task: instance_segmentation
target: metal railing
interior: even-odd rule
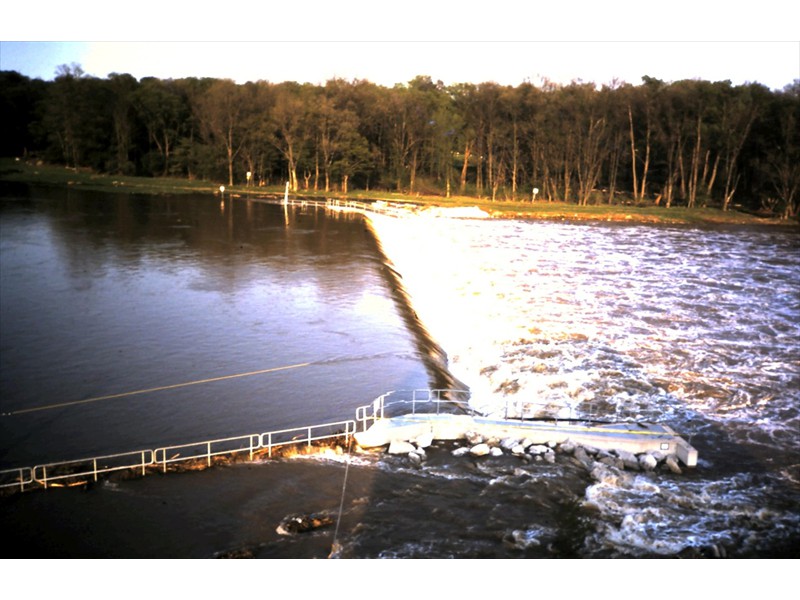
[[[543,420],[562,421],[610,422],[640,421],[655,422],[659,419],[656,408],[643,412],[642,408],[595,400],[572,403],[549,401],[526,400],[518,397],[509,397],[501,407],[494,402],[483,407],[478,403],[470,401],[470,391],[457,389],[418,389],[393,391],[381,395],[368,405],[356,409],[356,420],[363,432],[376,420],[409,414],[436,414],[447,413],[468,414],[511,421]]]
[[[412,390],[398,390],[385,393],[374,400],[368,405],[357,408],[356,413],[356,421],[361,423],[362,431],[366,431],[370,424],[378,420],[409,413],[413,414],[472,413],[469,404],[470,394],[468,390],[453,389],[416,389]]]
[[[350,420],[315,425],[164,447],[83,459],[54,462],[28,467],[0,470],[0,489],[24,491],[32,487],[40,486],[44,488],[67,481],[84,483],[90,480],[97,482],[101,475],[118,471],[129,471],[146,475],[148,469],[160,469],[165,472],[170,464],[182,462],[204,460],[207,466],[211,466],[213,457],[238,455],[246,452],[250,461],[263,452],[272,457],[274,449],[285,446],[304,444],[310,447],[313,442],[345,437],[347,441],[356,431],[356,422]]]

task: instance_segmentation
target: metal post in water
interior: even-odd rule
[[[290,184],[287,180],[285,187],[284,201],[284,205],[287,205],[288,203],[288,197]]]

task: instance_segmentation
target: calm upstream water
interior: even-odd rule
[[[23,556],[200,557],[231,555],[266,557],[343,557],[768,556],[797,554],[800,535],[800,246],[797,231],[680,228],[421,219],[376,220],[373,227],[427,330],[451,356],[452,371],[473,388],[476,404],[488,410],[509,400],[538,398],[579,411],[590,403],[604,405],[610,417],[623,409],[657,417],[689,436],[701,455],[698,468],[683,474],[588,472],[563,455],[552,465],[506,457],[467,459],[451,456],[452,445],[436,444],[421,470],[401,458],[370,454],[289,459],[96,485],[88,490],[58,490],[3,498],[0,527]],[[435,353],[392,287],[379,245],[360,217],[219,197],[153,197],[5,187],[0,202],[0,413],[0,468],[145,448],[353,418],[355,408],[388,390],[442,385],[450,377],[427,358]],[[275,531],[284,517],[299,512],[340,513],[338,527],[287,537]],[[118,394],[264,370],[262,374],[126,396]]]
[[[289,208],[239,199],[204,197],[151,197],[20,188],[2,198],[2,339],[0,351],[0,413],[13,413],[0,419],[0,463],[10,467],[351,419],[356,408],[390,389],[427,387],[431,384],[412,337],[401,319],[374,242],[360,220],[315,209]],[[71,402],[269,369],[279,370],[252,376],[78,404]]]

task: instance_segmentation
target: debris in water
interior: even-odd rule
[[[304,514],[290,515],[283,520],[276,530],[281,535],[294,535],[300,533],[305,533],[333,525],[334,520],[330,515],[323,513],[312,513],[310,514]]]

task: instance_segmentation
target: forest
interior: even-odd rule
[[[557,201],[581,204],[637,204],[738,209],[792,219],[800,215],[800,78],[778,92],[755,82],[742,85],[696,80],[666,82],[645,75],[638,85],[621,82],[600,85],[584,82],[505,85],[489,82],[446,85],[424,76],[388,88],[363,80],[332,79],[323,84],[257,81],[239,84],[227,79],[191,78],[161,80],[114,73],[103,79],[86,75],[78,64],[60,66],[52,82],[29,78],[14,71],[0,71],[0,113],[4,122],[0,154],[113,174],[157,177],[172,176],[215,181],[229,185],[272,186],[288,182],[293,191],[311,190],[342,194],[352,190],[391,190],[411,194],[472,196],[499,201]]]

